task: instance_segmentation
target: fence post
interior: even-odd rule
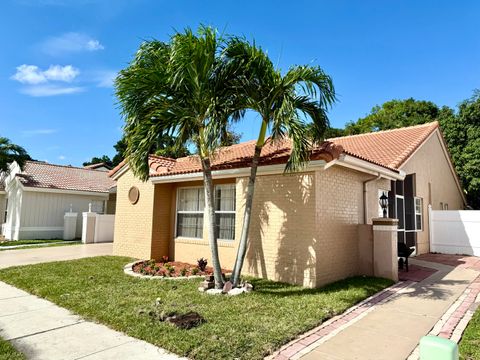
[[[433,214],[432,210],[432,206],[430,203],[428,206],[428,217],[429,235],[429,252],[432,252],[433,244],[433,220],[432,218]]]

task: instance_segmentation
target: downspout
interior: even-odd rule
[[[367,184],[373,181],[375,181],[379,180],[382,176],[379,172],[378,175],[376,177],[372,178],[369,179],[363,182],[363,194],[364,214],[364,224],[367,224],[368,204],[367,197]]]

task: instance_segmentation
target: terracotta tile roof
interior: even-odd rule
[[[255,141],[249,141],[243,143],[221,148],[216,152],[212,162],[212,170],[222,170],[249,167],[255,146]],[[201,165],[199,157],[195,155],[176,159],[161,158],[152,156],[149,161],[150,167],[154,172],[151,176],[158,176],[175,175],[199,172],[201,171]],[[284,140],[273,143],[268,140],[262,151],[259,166],[279,164],[286,163],[291,150],[290,141]],[[330,161],[339,157],[343,150],[341,146],[337,146],[332,143],[326,142],[313,151],[311,156],[311,160],[321,160]]]
[[[324,160],[328,162],[339,158],[342,153],[350,155],[398,172],[399,167],[438,126],[437,121],[426,124],[392,130],[329,139],[312,151],[311,160]],[[242,143],[219,149],[212,161],[212,170],[222,170],[249,167],[255,146],[255,140]],[[176,175],[199,172],[201,171],[201,165],[198,156],[191,156],[174,159],[151,155],[148,160],[151,171],[151,176],[159,176]],[[269,140],[262,150],[259,166],[287,163],[291,150],[291,142],[286,139],[274,143]],[[127,163],[123,161],[108,174],[113,175]]]
[[[415,126],[396,129],[342,137],[329,139],[327,140],[339,145],[343,146],[345,153],[349,154],[379,165],[393,169],[398,169],[421,144],[426,140],[429,135],[440,126],[437,121]]]
[[[115,186],[115,182],[107,176],[107,172],[99,170],[93,170],[69,166],[55,165],[43,162],[31,161],[27,161],[22,172],[15,175],[24,186],[29,187],[68,190],[96,192],[103,193],[107,193],[111,187]]]

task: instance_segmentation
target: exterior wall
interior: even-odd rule
[[[133,173],[129,170],[124,173],[117,181],[117,190],[116,209],[113,253],[116,255],[129,256],[141,259],[150,259],[152,254],[152,228],[154,212],[154,192],[155,186],[149,181],[143,182],[134,177]],[[131,204],[128,198],[129,189],[135,185],[139,189],[140,195],[137,204]]]
[[[400,169],[404,171],[408,174],[412,173],[416,173],[416,194],[423,199],[423,231],[417,232],[417,254],[420,254],[429,252],[429,242],[428,205],[431,204],[433,210],[440,210],[440,203],[448,204],[448,210],[461,210],[464,208],[463,199],[455,181],[455,175],[452,171],[449,165],[449,160],[442,148],[441,139],[438,129],[416,152]]]
[[[8,195],[7,215],[5,223],[2,226],[2,233],[6,239],[13,240],[19,240],[19,231],[22,203],[23,192],[16,182],[12,182],[8,189]]]
[[[313,287],[361,273],[358,264],[358,224],[363,223],[363,182],[375,177],[335,166],[325,171],[309,172],[286,175],[266,175],[257,177],[247,254],[243,270],[245,274]],[[202,181],[164,184],[141,183],[128,171],[119,178],[117,186],[117,208],[115,229],[114,254],[145,258],[159,258],[165,255],[178,261],[193,263],[200,257],[211,259],[207,230],[204,226],[203,239],[176,238],[176,220],[177,192],[180,187],[202,187]],[[236,202],[235,241],[219,241],[219,251],[222,267],[228,270],[233,268],[241,232],[245,202],[247,178],[217,180],[215,184],[236,182]],[[367,215],[370,223],[372,218],[378,217],[378,188],[389,190],[390,182],[384,179],[371,181],[368,185],[367,200],[370,204]],[[126,194],[133,184],[140,189],[140,201],[135,205],[131,205]]]
[[[320,239],[315,231],[315,217],[316,199],[315,176],[314,172],[295,174],[261,176],[257,178],[246,260],[243,272],[256,276],[308,286],[315,286],[316,280],[316,269],[317,245]],[[248,178],[241,178],[237,184],[237,238],[241,237],[240,233],[245,201],[245,192]]]
[[[337,280],[358,274],[358,224],[363,223],[363,182],[373,176],[334,166],[326,171],[318,172],[315,184],[316,188],[316,220],[315,225],[316,233],[321,236],[321,241],[316,242],[313,249],[316,255],[316,286],[320,286]]]
[[[81,238],[82,232],[82,212],[88,211],[89,203],[96,201],[102,202],[106,200],[106,196],[81,195],[73,194],[56,193],[33,191],[23,191],[19,233],[19,239],[38,239],[63,238],[64,214],[69,211],[71,205],[73,212],[78,212],[76,232],[76,238]]]

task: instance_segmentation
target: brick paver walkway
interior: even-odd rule
[[[283,347],[269,358],[274,359],[371,359],[418,359],[418,342],[423,335],[432,334],[458,341],[480,300],[480,258],[431,254],[413,258],[409,273],[400,273],[403,281],[379,293],[351,308],[341,315],[331,319],[320,326],[306,333]]]

